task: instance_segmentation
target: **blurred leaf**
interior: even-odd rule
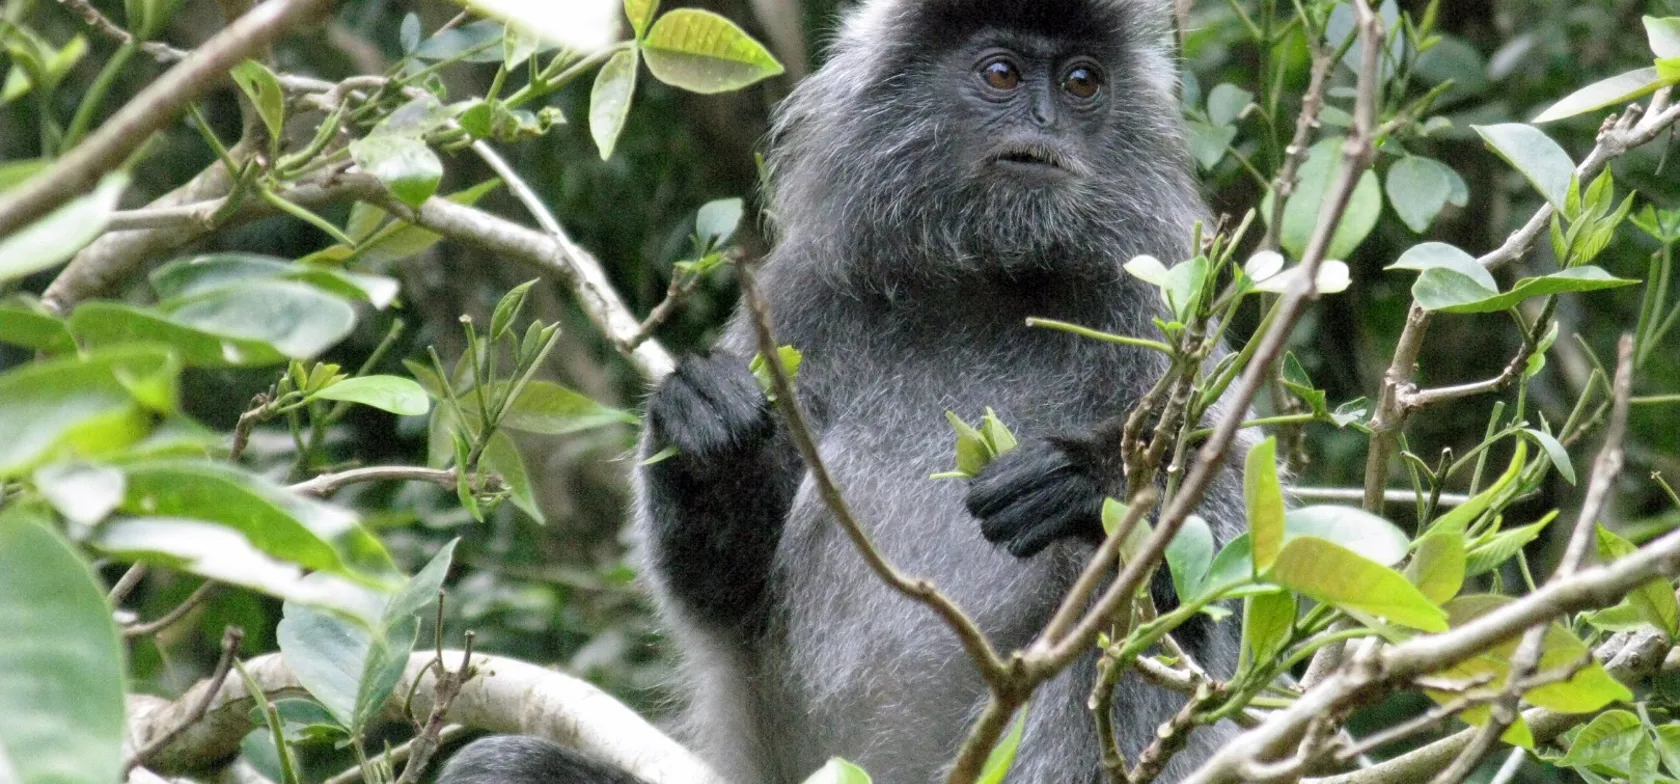
[[[1670,83],[1664,79],[1656,67],[1647,67],[1624,73],[1596,82],[1565,97],[1534,118],[1534,123],[1548,123],[1611,106],[1620,106],[1642,97]]]
[[[718,199],[703,205],[697,213],[696,224],[696,233],[711,248],[717,248],[728,242],[735,234],[741,223],[745,208],[744,201],[739,198]]]
[[[1524,175],[1542,196],[1560,211],[1565,211],[1567,198],[1574,175],[1574,162],[1563,148],[1541,131],[1531,125],[1515,123],[1485,126],[1472,126],[1498,155]]]
[[[764,79],[783,73],[783,67],[770,52],[729,20],[712,12],[689,8],[679,8],[667,12],[654,23],[642,43],[643,53],[651,73],[665,83],[694,92],[706,94],[738,90]]]
[[[632,102],[639,70],[639,56],[636,49],[630,48],[616,52],[597,73],[591,95],[589,113],[591,133],[603,161],[610,158],[627,119]]]
[[[119,779],[126,731],[124,654],[105,594],[88,564],[43,518],[14,503],[0,517],[0,707],[0,755],[17,784],[43,784],[111,782]]]
[[[136,346],[92,352],[88,355],[28,364],[0,375],[0,434],[0,477],[19,476],[40,463],[59,456],[96,456],[117,450],[144,437],[155,413],[173,413],[180,366],[165,349],[155,346]]]
[[[427,93],[410,99],[379,121],[369,133],[368,138],[391,136],[419,139],[446,126],[456,113],[456,107],[444,105],[435,95]]]
[[[413,137],[390,135],[380,135],[352,141],[349,146],[352,158],[359,167],[379,179],[399,199],[411,207],[418,207],[435,193],[443,174],[442,163],[424,141]]]
[[[57,266],[91,243],[103,233],[129,180],[127,173],[117,171],[105,175],[91,193],[69,201],[48,214],[0,239],[0,284]]]
[[[328,608],[356,617],[366,617],[366,604],[358,599],[361,593],[345,582],[323,579],[331,575],[320,574],[306,582],[301,567],[275,559],[254,548],[244,536],[221,525],[193,520],[150,517],[113,519],[101,524],[87,540],[87,545],[119,559],[152,563],[249,589],[284,600]]]
[[[1497,293],[1498,285],[1490,272],[1468,253],[1453,245],[1439,242],[1426,242],[1413,247],[1404,252],[1399,260],[1387,268],[1423,271],[1431,269],[1444,269],[1456,272],[1470,279],[1483,289]]]
[[[1526,691],[1523,698],[1535,706],[1563,713],[1592,713],[1614,702],[1633,700],[1632,693],[1608,674],[1592,657],[1590,648],[1561,624],[1554,622],[1548,626],[1543,641],[1538,673],[1553,675],[1574,672],[1566,681],[1548,683]],[[1521,636],[1513,636],[1483,651],[1476,656],[1438,674],[1442,677],[1484,683],[1476,688],[1492,693],[1505,688],[1510,676],[1510,661],[1521,643]],[[1445,605],[1452,628],[1459,628],[1514,601],[1511,597],[1483,594],[1456,597]],[[1445,695],[1432,692],[1431,696],[1438,699]]]
[[[1436,531],[1419,539],[1412,559],[1405,571],[1405,575],[1428,600],[1440,604],[1457,595],[1465,580],[1467,556],[1464,542],[1460,535],[1444,531]]]
[[[355,311],[348,303],[314,287],[288,281],[254,281],[247,284],[218,290],[179,304],[168,303],[168,320],[218,335],[268,342],[286,356],[297,359],[313,358],[348,336],[355,324]]]
[[[275,365],[284,361],[285,356],[269,343],[219,335],[176,323],[142,308],[106,301],[84,303],[72,313],[70,329],[84,345],[95,348],[150,343],[166,345],[189,367],[250,367]]]
[[[1452,192],[1450,169],[1442,163],[1429,158],[1407,155],[1389,169],[1387,181],[1387,194],[1394,211],[1413,232],[1424,233],[1448,202]]]
[[[1672,775],[1680,775],[1680,724],[1669,723],[1653,727],[1656,748],[1665,766]]]
[[[264,124],[271,139],[278,140],[284,136],[284,94],[274,73],[261,63],[255,60],[247,59],[232,68],[229,72],[235,82],[250,101]]]
[[[414,57],[425,60],[450,60],[459,57],[465,62],[502,62],[505,55],[501,48],[490,44],[502,38],[504,29],[501,22],[486,19],[476,21],[436,33],[419,44],[411,51]],[[420,31],[416,24],[416,35]]]
[[[950,425],[956,433],[955,454],[956,468],[952,475],[939,475],[934,478],[970,478],[975,476],[988,465],[992,458],[983,434],[953,412],[948,410],[944,413]]]
[[[1210,269],[1210,263],[1206,257],[1200,255],[1179,263],[1168,269],[1161,286],[1161,291],[1167,305],[1179,321],[1187,322],[1199,306]]]
[[[497,340],[510,333],[513,323],[522,311],[528,299],[530,291],[540,280],[533,279],[510,289],[498,302],[493,311],[488,339]],[[534,323],[528,333],[537,329]]]
[[[1400,574],[1328,541],[1311,536],[1303,536],[1290,542],[1278,556],[1271,572],[1272,577],[1284,586],[1315,599],[1341,608],[1384,618],[1393,623],[1429,632],[1447,631],[1447,614],[1431,602]]]
[[[181,0],[124,0],[125,17],[130,31],[138,40],[147,40],[161,32],[180,5]]]
[[[1502,294],[1485,288],[1479,283],[1461,273],[1443,268],[1426,269],[1413,286],[1413,294],[1419,305],[1427,310],[1451,313],[1488,313],[1505,311],[1530,298],[1567,293],[1584,292],[1635,285],[1640,281],[1616,278],[1599,267],[1581,266],[1540,277],[1522,279],[1515,284],[1510,291]]]
[[[831,758],[824,766],[805,780],[802,784],[873,784],[870,776],[861,768],[840,758]]]
[[[430,409],[430,401],[424,389],[413,380],[396,376],[374,375],[347,379],[334,384],[314,394],[312,398],[358,403],[403,416],[424,416]]]
[[[1356,507],[1333,505],[1315,505],[1288,510],[1285,515],[1285,544],[1297,537],[1310,536],[1321,538],[1353,551],[1363,557],[1385,566],[1397,564],[1407,555],[1410,543],[1405,533],[1391,522]]]
[[[1202,170],[1206,171],[1211,170],[1225,158],[1232,143],[1238,134],[1238,128],[1229,125],[1214,126],[1191,119],[1185,121],[1187,134],[1186,140],[1190,153]]]
[[[1207,103],[1207,112],[1212,123],[1217,126],[1227,126],[1237,121],[1241,112],[1254,102],[1254,94],[1229,83],[1220,83],[1209,92]]]
[[[1673,58],[1680,57],[1680,17],[1673,16],[1661,18],[1644,16],[1643,21],[1652,53],[1658,58]]]
[[[81,463],[61,463],[42,467],[35,472],[33,478],[36,489],[69,521],[82,525],[94,525],[118,507],[125,495],[126,477],[122,470],[113,467]]]
[[[73,339],[63,320],[23,303],[0,304],[0,343],[6,343],[50,354],[59,354],[74,351],[76,347]]]
[[[1254,573],[1258,574],[1270,568],[1282,550],[1285,532],[1285,508],[1276,467],[1276,438],[1268,438],[1251,449],[1247,454],[1243,476],[1245,504],[1252,541]]]
[[[1466,533],[1469,527],[1500,498],[1518,477],[1526,464],[1527,442],[1519,440],[1510,464],[1504,474],[1489,487],[1473,496],[1470,500],[1436,519],[1427,530],[1432,531],[1449,531],[1461,536]]]
[[[135,463],[126,467],[128,482],[121,510],[132,515],[187,519],[217,524],[238,532],[256,548],[272,556],[316,570],[368,580],[394,570],[382,544],[358,524],[356,517],[344,509],[297,495],[231,465],[202,461],[160,461]]]
[[[1302,257],[1316,227],[1324,198],[1332,186],[1342,163],[1341,151],[1346,139],[1337,136],[1320,141],[1311,148],[1308,159],[1300,168],[1297,188],[1286,204],[1279,234],[1283,247],[1296,258]],[[1374,228],[1382,210],[1382,190],[1376,175],[1368,171],[1363,174],[1350,198],[1346,212],[1334,235],[1327,252],[1327,259],[1345,259],[1359,246]],[[1262,208],[1262,215],[1269,223],[1275,194],[1267,193]]]
[[[254,254],[240,253],[218,253],[175,260],[154,271],[148,278],[160,299],[167,301],[183,299],[247,281],[271,279],[300,281],[340,297],[363,300],[383,310],[399,293],[399,285],[394,278],[350,272]]]
[[[40,158],[0,162],[0,193],[8,190],[21,184],[45,169],[52,162],[48,159]]]

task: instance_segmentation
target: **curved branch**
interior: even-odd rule
[[[605,692],[568,675],[507,658],[474,654],[472,660],[477,674],[463,686],[449,708],[447,721],[495,732],[527,734],[546,738],[620,767],[652,784],[721,784],[721,779],[696,757]],[[202,720],[194,723],[149,757],[149,768],[165,773],[203,769],[235,755],[242,737],[254,728],[249,715],[254,702],[240,679],[228,679],[217,687],[202,681],[173,702],[146,702],[136,705],[129,721],[131,737],[142,746],[176,726],[200,704],[208,704]],[[436,652],[414,653],[383,714],[387,720],[402,721],[403,696],[413,692],[412,709],[421,716],[432,709],[435,679],[431,671]],[[270,698],[302,690],[279,653],[247,661],[246,670]],[[445,661],[456,661],[462,653],[445,651]]]

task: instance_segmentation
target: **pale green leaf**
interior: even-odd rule
[[[1656,67],[1646,67],[1627,72],[1601,80],[1578,90],[1555,103],[1535,118],[1534,123],[1547,123],[1608,107],[1625,105],[1668,84]]]
[[[709,11],[680,7],[668,12],[655,21],[642,43],[643,55],[652,74],[661,81],[697,93],[717,93],[738,90],[764,79],[783,73],[783,67],[768,50],[728,19]]]
[[[1246,458],[1244,474],[1244,488],[1245,504],[1253,545],[1253,565],[1255,573],[1263,572],[1272,566],[1284,546],[1285,525],[1284,520],[1285,507],[1276,467],[1276,438],[1268,438],[1250,450]]]
[[[118,171],[106,174],[92,192],[67,202],[50,213],[0,239],[0,284],[57,266],[91,243],[103,233],[129,180],[127,173]]]
[[[591,93],[589,119],[592,136],[603,161],[610,158],[629,115],[639,70],[639,57],[635,49],[624,49],[615,53],[597,73]]]
[[[1444,531],[1437,531],[1419,539],[1412,559],[1405,571],[1406,576],[1431,602],[1442,603],[1454,597],[1462,587],[1465,579],[1467,558],[1465,545],[1460,535]]]
[[[1303,536],[1290,542],[1278,556],[1271,572],[1273,579],[1287,587],[1317,600],[1345,609],[1382,617],[1393,623],[1429,632],[1447,631],[1447,615],[1397,572],[1328,541],[1310,536]]]
[[[1439,242],[1426,242],[1410,248],[1393,264],[1386,269],[1402,269],[1422,271],[1439,268],[1454,271],[1476,283],[1480,292],[1498,293],[1498,285],[1491,273],[1478,262],[1475,257],[1455,246]]]
[[[1523,174],[1542,196],[1560,211],[1564,210],[1574,173],[1574,163],[1564,149],[1538,129],[1530,125],[1517,123],[1473,127],[1499,156]]]
[[[426,414],[430,408],[430,401],[423,388],[413,380],[395,376],[376,375],[347,379],[331,385],[310,396],[314,398],[357,403],[404,416],[418,416]]]

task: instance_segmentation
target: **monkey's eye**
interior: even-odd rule
[[[1023,79],[1020,71],[1013,62],[1002,58],[989,61],[981,66],[980,75],[988,86],[999,91],[1011,91],[1017,88]]]
[[[1100,90],[1102,84],[1101,77],[1095,69],[1088,66],[1076,65],[1068,70],[1063,77],[1061,86],[1064,91],[1073,97],[1080,100],[1089,100],[1095,97]]]

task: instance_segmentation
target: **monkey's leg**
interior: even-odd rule
[[[760,618],[769,568],[802,467],[748,366],[739,358],[722,352],[685,359],[649,401],[647,454],[674,448],[675,454],[639,468],[643,505],[640,524],[660,587],[697,621],[730,629]]]

